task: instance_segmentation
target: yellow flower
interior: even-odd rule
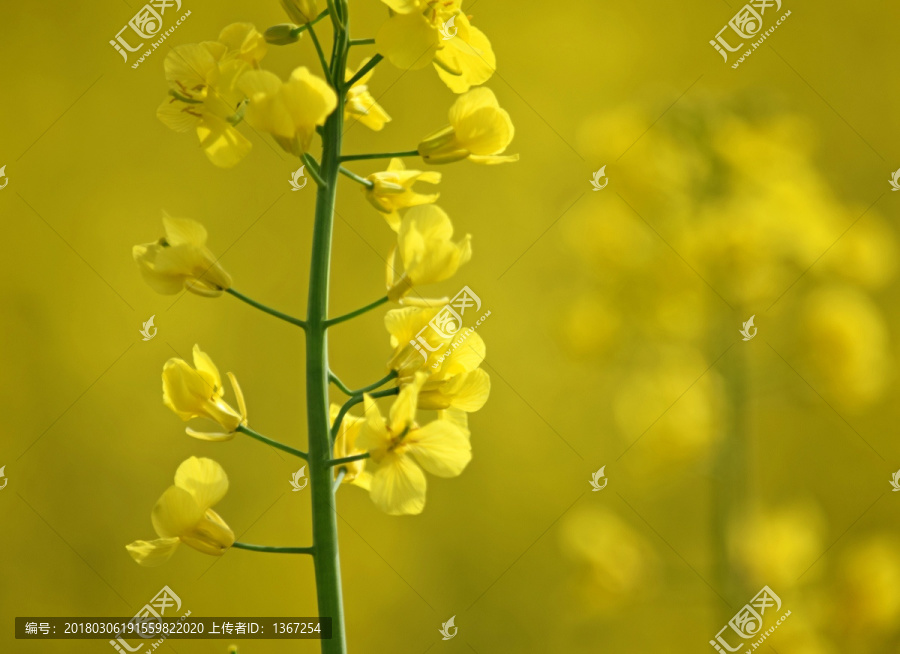
[[[233,125],[238,107],[244,98],[236,86],[237,79],[249,68],[257,66],[267,47],[261,34],[250,24],[241,23],[228,26],[220,33],[219,41],[177,46],[166,57],[164,66],[171,97],[158,108],[157,116],[167,127],[180,132],[195,130],[206,155],[213,164],[225,168],[235,166],[251,149],[251,143]]]
[[[228,478],[221,466],[211,459],[192,457],[180,464],[175,476],[175,483],[167,489],[157,502],[151,515],[153,526],[159,538],[151,541],[135,541],[125,547],[135,561],[144,566],[157,566],[167,561],[181,542],[205,554],[220,556],[233,545],[235,539],[233,531],[211,507],[220,501],[228,491]]]
[[[232,285],[232,278],[222,267],[206,246],[207,232],[201,224],[193,220],[163,216],[165,235],[156,242],[133,246],[133,257],[147,283],[159,293],[174,294],[184,289],[205,297],[217,297]]]
[[[198,439],[210,441],[223,441],[233,438],[238,427],[247,423],[247,411],[243,395],[235,377],[231,372],[227,373],[238,403],[239,411],[235,411],[224,399],[224,388],[217,368],[208,355],[195,345],[193,349],[194,368],[180,358],[169,359],[163,367],[163,402],[185,422],[194,418],[203,417],[214,421],[225,429],[226,433],[211,433],[199,432],[189,427],[185,429],[187,434]]]
[[[462,93],[489,80],[496,67],[496,59],[489,41],[481,31],[471,25],[468,17],[460,11],[460,0],[441,2],[434,0],[381,0],[391,8],[391,15],[380,29],[376,37],[377,50],[396,66],[403,69],[419,69],[433,63],[440,77],[453,92]]]
[[[427,378],[420,391],[418,403],[420,408],[435,410],[451,409],[468,413],[481,409],[487,400],[490,390],[490,376],[480,366],[485,357],[486,347],[480,335],[470,328],[462,329],[456,325],[456,332],[449,338],[444,338],[432,329],[423,330],[440,310],[435,308],[406,307],[389,311],[385,319],[385,325],[390,335],[394,354],[387,365],[398,373],[398,383],[403,386],[414,381],[416,374],[427,374]]]
[[[240,78],[238,85],[249,101],[246,113],[247,122],[255,128],[271,134],[282,149],[299,157],[308,150],[317,126],[322,125],[337,106],[337,96],[326,81],[314,75],[304,66],[294,70],[287,82],[283,82],[273,73],[260,70],[249,71]]]
[[[374,399],[367,394],[365,398],[366,418],[357,436],[357,448],[370,453],[371,478],[369,490],[373,502],[382,510],[392,515],[420,514],[424,507],[427,482],[422,468],[438,477],[454,477],[460,475],[471,459],[471,448],[468,432],[452,420],[441,418],[421,427],[415,421],[418,392],[427,375],[420,373],[414,382],[402,388],[385,421]]]
[[[391,301],[397,301],[405,295],[415,286],[438,282],[449,278],[471,258],[471,236],[467,235],[455,244],[451,239],[453,235],[453,226],[447,214],[434,204],[410,208],[401,222],[398,235],[398,244],[388,265],[388,296]],[[396,259],[398,251],[403,265],[403,274],[396,278]]]
[[[450,125],[425,138],[418,146],[418,152],[427,163],[436,164],[450,163],[467,158],[475,163],[494,164],[517,161],[518,155],[501,156],[514,137],[514,127],[508,113],[500,107],[496,97],[491,90],[483,87],[473,90],[459,97],[448,112]]]
[[[223,28],[217,40],[228,48],[228,54],[251,64],[254,68],[258,68],[259,63],[267,52],[268,46],[263,35],[250,23],[235,23]]]
[[[364,188],[364,193],[371,204],[379,211],[385,214],[385,218],[390,226],[395,232],[399,231],[401,220],[398,210],[406,208],[435,202],[439,198],[439,193],[429,194],[422,194],[415,192],[412,188],[415,182],[420,181],[432,184],[438,184],[441,180],[441,174],[437,172],[426,172],[415,170],[407,170],[401,159],[397,158],[392,158],[386,171],[378,172],[369,175],[366,179],[373,183],[372,188]]]
[[[373,68],[355,82],[347,91],[345,107],[345,117],[357,119],[361,123],[374,131],[380,131],[391,118],[386,112],[376,101],[369,91],[367,84],[374,73]],[[345,80],[351,80],[356,71],[347,69]],[[361,63],[358,70],[365,66],[370,59],[366,58]]]
[[[288,15],[295,23],[302,25],[313,21],[318,16],[318,10],[316,0],[281,0],[281,4]]]
[[[343,458],[364,453],[357,447],[357,440],[360,429],[365,419],[347,413],[342,420],[340,428],[334,442],[334,458]],[[365,471],[365,460],[358,460],[335,468],[335,477],[340,467],[346,468],[346,473],[342,483],[353,483],[368,490],[371,475]],[[330,408],[331,423],[333,424],[342,406],[333,403]]]

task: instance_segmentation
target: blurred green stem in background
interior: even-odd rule
[[[713,556],[716,585],[732,608],[741,606],[751,598],[742,575],[735,565],[730,539],[738,521],[749,517],[747,500],[750,428],[748,423],[747,396],[749,392],[746,343],[738,341],[723,359],[723,372],[726,403],[723,433],[715,463],[714,484],[712,495],[712,516]],[[730,613],[723,619],[730,618],[735,609],[729,608]]]
[[[346,161],[367,160],[400,157],[420,156],[418,150],[412,150],[410,151],[405,151],[381,153],[371,153],[350,155],[346,155],[341,158],[341,161]]]
[[[332,618],[332,638],[320,641],[323,654],[346,654],[346,646],[335,501],[332,470],[329,466],[332,450],[329,410],[329,371],[327,349],[328,298],[334,210],[341,157],[345,92],[342,82],[349,48],[347,0],[329,0],[328,4],[334,28],[334,40],[330,66],[327,72],[338,97],[337,106],[326,121],[322,135],[323,149],[319,173],[324,183],[317,190],[309,282],[306,349],[307,407],[310,481],[312,501],[314,563],[319,616]]]

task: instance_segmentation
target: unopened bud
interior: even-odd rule
[[[298,24],[306,24],[311,22],[316,19],[318,12],[316,0],[281,0],[281,4],[291,20]]]
[[[275,45],[288,45],[299,41],[300,35],[295,32],[297,26],[290,23],[285,23],[269,27],[265,32],[265,39],[267,43]]]

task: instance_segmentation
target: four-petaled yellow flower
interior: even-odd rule
[[[417,193],[413,189],[414,182],[420,181],[437,185],[441,180],[441,173],[431,171],[407,170],[401,159],[392,158],[386,171],[373,173],[366,178],[374,186],[363,189],[367,199],[376,209],[384,214],[389,225],[395,232],[399,231],[401,222],[400,209],[432,203],[438,199],[440,193],[428,194]]]
[[[249,68],[257,66],[267,47],[262,35],[250,24],[243,23],[227,26],[220,35],[219,41],[177,46],[167,55],[164,65],[171,97],[158,108],[157,116],[169,128],[181,132],[195,130],[206,155],[213,164],[225,168],[235,166],[251,149],[251,142],[239,132],[234,125],[239,119],[238,112],[244,96],[237,87],[237,81]]]
[[[460,474],[472,459],[469,432],[452,419],[440,418],[420,427],[415,421],[419,391],[427,375],[420,372],[413,382],[402,388],[391,409],[387,421],[382,415],[374,399],[368,395],[364,396],[366,417],[356,440],[357,449],[370,452],[369,465],[372,469],[369,485],[370,497],[379,508],[392,515],[419,514],[424,508],[427,482],[423,470],[440,477],[454,477]]]
[[[163,216],[165,236],[153,243],[133,246],[133,258],[138,265],[144,279],[155,291],[165,294],[174,294],[184,289],[205,297],[217,297],[232,285],[232,278],[221,266],[206,245],[207,237],[206,229],[198,222],[193,220]]]
[[[156,566],[166,562],[181,542],[205,554],[220,556],[233,545],[235,539],[233,531],[211,507],[218,503],[228,491],[228,479],[226,473],[218,463],[208,458],[191,457],[180,465],[175,475],[174,484],[167,489],[157,502],[151,514],[152,524],[159,538],[151,541],[137,540],[125,547],[135,561],[144,566]]]
[[[418,152],[428,164],[443,164],[468,159],[477,163],[494,164],[518,161],[518,155],[502,155],[514,137],[514,127],[508,113],[500,107],[497,99],[492,90],[482,87],[473,90],[459,97],[448,112],[450,125],[425,138],[418,146]]]
[[[371,69],[356,81],[347,91],[345,106],[345,117],[354,118],[367,127],[375,131],[380,131],[391,118],[387,113],[376,101],[368,89],[368,82],[374,73],[374,69]],[[352,79],[356,72],[347,69],[345,81]],[[357,71],[367,64],[370,58],[366,58],[361,63]]]
[[[181,358],[170,358],[164,366],[162,377],[163,383],[163,403],[186,422],[194,418],[203,417],[214,421],[227,431],[215,433],[200,432],[189,427],[185,428],[187,434],[198,439],[210,441],[224,441],[234,437],[239,426],[247,424],[247,410],[242,392],[234,375],[229,371],[227,375],[233,387],[239,410],[235,411],[224,399],[224,389],[218,369],[207,354],[200,350],[199,345],[193,345],[193,368]]]
[[[467,235],[457,243],[452,241],[453,225],[445,212],[435,205],[423,205],[409,209],[400,223],[397,246],[389,260],[387,271],[388,298],[396,302],[416,286],[438,282],[449,278],[471,258],[471,236]],[[396,273],[397,252],[402,262],[404,272],[398,277]]]
[[[460,11],[461,0],[381,0],[391,9],[391,14],[376,36],[378,51],[396,66],[403,69],[420,69],[432,62],[440,77],[453,92],[462,93],[487,81],[492,75],[496,67],[496,59],[490,43],[485,35],[471,24],[467,16]]]
[[[394,352],[387,366],[398,373],[398,383],[402,387],[414,380],[417,374],[428,374],[419,394],[419,408],[439,410],[449,409],[467,413],[480,410],[487,401],[490,391],[490,377],[480,366],[486,355],[486,346],[480,335],[470,328],[461,328],[456,324],[454,333],[444,336],[429,327],[429,322],[439,313],[440,308],[411,306],[389,311],[384,320]]]
[[[337,107],[337,96],[326,81],[314,75],[305,67],[297,67],[286,82],[282,82],[278,76],[268,71],[258,70],[250,71],[241,76],[237,86],[249,98],[245,117],[251,126],[272,135],[278,144],[286,151],[297,156],[302,156],[309,148],[316,130]]]

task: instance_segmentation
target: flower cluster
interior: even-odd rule
[[[261,32],[247,22],[223,28],[217,40],[175,47],[164,60],[169,96],[156,112],[162,123],[177,131],[194,131],[208,159],[217,167],[234,167],[252,147],[239,128],[244,121],[305,163],[322,193],[334,193],[339,171],[360,184],[367,200],[384,218],[397,240],[387,258],[385,297],[340,319],[316,318],[324,328],[390,301],[399,306],[388,311],[384,321],[390,338],[389,375],[360,391],[349,391],[328,368],[319,372],[351,396],[344,405],[332,404],[330,422],[322,415],[323,430],[311,425],[309,454],[263,436],[249,427],[244,396],[233,373],[227,373],[237,405],[226,402],[222,377],[212,359],[195,344],[192,364],[180,358],[169,359],[162,368],[163,403],[184,421],[204,420],[217,426],[211,430],[188,425],[185,433],[199,440],[222,442],[241,433],[309,461],[314,497],[327,468],[333,468],[335,480],[367,489],[375,506],[392,515],[421,513],[426,500],[426,472],[439,477],[457,477],[472,459],[468,414],[483,408],[490,391],[490,377],[480,366],[486,354],[482,337],[470,331],[462,345],[445,336],[424,358],[411,344],[447,300],[422,297],[420,288],[450,279],[472,256],[472,236],[455,237],[450,216],[435,204],[440,194],[423,192],[417,184],[439,185],[441,173],[407,168],[401,157],[420,157],[424,164],[445,164],[465,160],[485,164],[512,162],[519,157],[504,154],[515,134],[511,119],[490,89],[474,87],[490,79],[496,62],[488,40],[460,11],[459,1],[385,0],[390,15],[373,40],[379,54],[362,59],[355,69],[345,65],[350,48],[345,3],[332,3],[320,14],[315,0],[281,0],[290,21]],[[422,139],[414,150],[380,155],[341,156],[340,119],[357,121],[374,131],[382,131],[392,119],[368,89],[375,67],[384,58],[403,68],[420,68],[431,62],[451,90],[460,95],[450,107],[447,125]],[[218,462],[192,457],[179,466],[174,483],[158,501],[151,515],[158,540],[135,542],[126,547],[133,558],[144,566],[163,563],[181,542],[207,554],[220,555],[230,548],[259,549],[236,541],[232,530],[211,507],[224,497],[229,481]],[[173,294],[186,290],[206,298],[229,294],[311,333],[310,318],[303,321],[261,304],[234,290],[232,278],[207,247],[207,230],[194,219],[163,217],[164,236],[156,242],[134,246],[133,257],[147,283],[158,293]],[[298,65],[285,80],[260,66],[270,46],[296,43],[306,31],[314,42],[325,76]],[[330,13],[335,34],[331,63],[327,63],[313,25]],[[362,176],[342,167],[343,161],[389,159],[388,168]],[[319,163],[310,154],[319,136],[325,153]],[[321,448],[322,440],[333,458],[313,457],[313,444]],[[386,417],[376,400],[395,397]],[[364,416],[349,413],[356,404],[363,404]],[[299,551],[313,548],[267,548],[271,551]],[[425,411],[435,412],[429,421],[421,416]],[[308,383],[315,382],[308,362]],[[375,391],[389,382],[395,387]]]

